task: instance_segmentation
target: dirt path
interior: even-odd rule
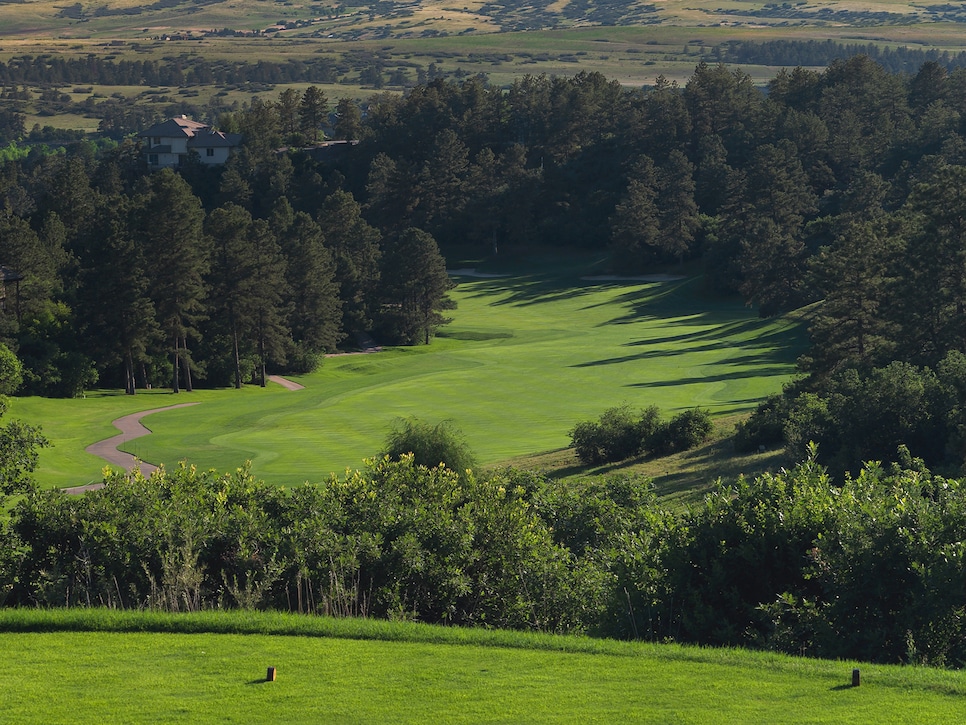
[[[298,383],[277,375],[268,375],[268,380],[274,383],[278,384],[287,389],[293,391],[304,389],[304,386]]]
[[[88,446],[85,451],[102,458],[109,463],[131,471],[138,464],[143,474],[150,475],[158,466],[141,461],[139,465],[134,455],[118,450],[118,446],[128,441],[150,434],[152,432],[140,422],[143,417],[156,413],[169,410],[197,405],[197,402],[189,402],[138,412],[116,419],[112,423],[121,433]],[[102,483],[91,484],[63,489],[66,494],[79,494],[87,491],[96,490],[103,487]]]

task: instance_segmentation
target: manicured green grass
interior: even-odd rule
[[[317,481],[329,473],[360,466],[364,458],[378,453],[390,425],[400,416],[416,416],[431,422],[449,419],[461,427],[482,465],[492,465],[515,456],[565,447],[569,443],[568,430],[578,421],[595,417],[608,407],[625,403],[635,407],[657,405],[667,414],[700,405],[718,416],[749,410],[789,379],[804,343],[801,325],[791,320],[761,320],[739,300],[703,296],[700,277],[671,282],[587,281],[573,267],[553,275],[523,275],[486,279],[463,277],[454,295],[459,304],[453,321],[431,345],[327,359],[321,371],[296,378],[307,387],[294,393],[275,386],[174,395],[154,391],[150,396],[97,396],[67,401],[24,399],[13,401],[13,415],[41,425],[56,446],[43,452],[38,478],[45,485],[71,485],[97,478],[103,463],[82,451],[85,445],[113,434],[108,422],[130,411],[157,408],[177,402],[201,401],[200,405],[153,415],[144,422],[154,434],[129,443],[124,449],[149,461],[174,465],[183,457],[200,466],[229,470],[250,459],[258,476],[282,484]]]
[[[966,716],[966,676],[959,672],[800,659],[771,654],[424,626],[256,613],[187,615],[90,612],[24,612],[0,610],[0,674],[5,684],[0,720],[19,723],[181,721],[199,722],[478,723],[494,722],[813,723],[892,723],[959,722]],[[850,688],[852,667],[861,667],[862,686]],[[277,681],[265,682],[267,667],[277,667]],[[304,636],[270,636],[261,631]]]

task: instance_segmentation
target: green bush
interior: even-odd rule
[[[655,405],[645,409],[635,418],[627,405],[607,409],[597,421],[586,421],[579,423],[570,431],[571,445],[582,463],[589,465],[621,461],[640,454],[665,455],[690,448],[707,439],[713,429],[711,418],[707,411],[696,409],[684,412],[666,422],[661,423],[659,410]]]
[[[682,412],[657,428],[653,434],[645,441],[645,447],[653,455],[667,455],[677,452],[687,450],[696,446],[707,439],[713,430],[713,423],[709,411],[696,408]]]
[[[749,418],[738,425],[734,438],[734,446],[736,451],[740,453],[749,453],[757,451],[762,447],[769,448],[782,446],[784,442],[785,428],[785,423],[788,413],[788,400],[780,394],[770,397],[759,405]]]
[[[314,372],[322,367],[325,357],[324,351],[313,351],[303,342],[296,342],[291,345],[287,355],[287,372],[295,374],[306,374]]]
[[[260,609],[271,608],[343,616],[368,616],[442,623],[562,632],[583,630],[596,618],[607,575],[591,561],[580,561],[553,539],[551,527],[540,517],[527,491],[542,486],[528,477],[504,472],[483,476],[415,465],[409,454],[396,461],[370,461],[366,469],[287,490],[253,479],[245,466],[225,476],[185,465],[145,477],[112,472],[104,489],[79,497],[48,491],[27,496],[14,509],[9,529],[0,528],[0,541],[9,553],[0,555],[0,596],[19,606],[91,606],[178,611],[220,608]]]
[[[433,468],[443,464],[452,471],[462,472],[475,467],[475,459],[466,442],[463,433],[450,421],[443,421],[435,425],[428,423],[417,418],[398,419],[387,436],[382,455],[397,460],[410,452],[413,456],[414,464]]]
[[[627,405],[607,409],[596,422],[588,421],[578,423],[570,432],[571,444],[581,462],[591,465],[624,460],[640,453],[646,439],[650,437],[659,425],[659,410],[653,406],[643,411],[636,418]]]
[[[5,395],[13,395],[23,382],[23,371],[21,362],[17,357],[7,346],[0,343],[0,394]]]

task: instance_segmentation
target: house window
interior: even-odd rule
[[[206,156],[209,157],[214,157],[214,149],[212,148],[207,148],[206,151]]]
[[[158,165],[158,155],[156,154],[149,154],[148,159],[150,165],[154,165],[154,166]]]
[[[156,145],[161,145],[161,138],[159,137],[154,137],[153,140],[153,144]]]

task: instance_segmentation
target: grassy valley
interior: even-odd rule
[[[966,370],[959,316],[934,336],[914,314],[964,309],[943,297],[961,247],[957,230],[939,252],[923,244],[962,207],[963,161],[966,14],[956,7],[903,2],[583,1],[536,4],[178,0],[33,1],[0,4],[0,72],[37,62],[35,80],[0,82],[0,112],[21,126],[8,150],[0,234],[10,267],[50,261],[45,288],[29,289],[4,318],[36,387],[95,367],[107,387],[128,364],[138,395],[99,388],[77,398],[11,397],[6,416],[42,428],[52,445],[40,451],[34,478],[46,490],[107,480],[104,491],[70,497],[0,477],[0,604],[0,629],[1,721],[384,722],[959,722],[966,713],[963,667],[966,482],[928,472],[961,471]],[[405,227],[425,229],[433,251],[472,250],[429,259],[456,305],[431,308],[452,320],[377,352],[330,355],[314,372],[289,375],[302,389],[254,385],[268,327],[244,328],[245,386],[234,337],[236,391],[226,364],[236,309],[279,312],[277,371],[302,350],[321,357],[357,330],[390,335],[404,284],[429,285],[394,274],[408,262]],[[715,434],[690,451],[589,467],[568,446],[572,426],[616,407],[710,411]],[[123,139],[157,119],[182,113],[249,132],[250,145],[223,174],[186,165],[183,195],[168,172],[146,176]],[[209,302],[204,329],[125,340],[108,313],[145,303],[135,333],[172,320],[153,281],[174,266],[158,261],[188,225],[163,227],[192,209],[198,250],[219,239],[222,267],[205,270],[194,301]],[[410,458],[372,463],[393,423],[408,417],[457,425],[480,464],[474,472],[416,467]],[[185,402],[198,404],[145,418],[150,433],[122,449],[168,470],[152,479],[109,472],[85,447],[113,435],[116,417]],[[282,134],[282,89],[323,88],[328,112],[338,99],[380,98],[358,105],[358,135],[340,135],[325,113]],[[928,73],[857,58],[830,69],[794,42],[829,40],[859,48],[949,51]],[[734,427],[796,376],[804,352],[827,388],[759,415],[762,438],[736,454]],[[333,303],[304,309],[306,320],[334,315],[328,341],[314,347],[283,288],[308,289],[303,269]],[[338,168],[276,151],[317,141],[321,132],[364,141]],[[170,344],[195,357],[198,390],[170,393]],[[104,133],[104,167],[85,143],[63,153],[29,145],[80,139],[64,130]],[[234,288],[228,241],[251,240],[244,272],[263,285]],[[846,344],[854,308],[882,314],[859,322],[862,379]],[[754,89],[796,64],[814,68],[766,95]],[[85,59],[103,82],[72,81],[64,59]],[[695,74],[694,87],[631,93],[662,75],[682,85]],[[882,421],[911,421],[898,450]],[[354,279],[355,253],[380,285]],[[644,246],[620,246],[628,219]],[[934,311],[910,290],[936,288]],[[755,55],[739,45],[791,41]],[[679,226],[668,210],[692,209]],[[542,74],[528,89],[509,85]]]
[[[703,407],[721,421],[723,436],[733,425],[735,414],[747,412],[793,376],[795,358],[803,350],[804,332],[795,318],[762,320],[738,300],[706,295],[699,275],[657,282],[593,278],[593,267],[574,266],[549,273],[483,277],[461,276],[454,295],[460,304],[442,335],[429,347],[395,348],[376,354],[329,357],[318,372],[297,378],[306,388],[292,393],[275,385],[174,395],[167,391],[148,391],[135,397],[95,392],[82,399],[20,398],[12,402],[12,415],[41,426],[54,445],[42,452],[37,478],[44,485],[69,486],[97,480],[103,463],[82,448],[114,433],[109,421],[129,412],[163,407],[174,402],[199,401],[201,405],[154,415],[145,421],[154,434],[128,443],[124,449],[148,461],[174,466],[181,458],[199,466],[230,470],[251,459],[255,475],[280,485],[320,480],[332,472],[360,466],[363,458],[376,454],[395,418],[415,416],[428,421],[453,420],[485,467],[568,446],[568,432],[577,421],[595,417],[605,408],[626,403],[639,409],[655,404],[669,416],[686,408]],[[679,455],[683,475],[692,484],[708,483],[705,464],[721,455],[696,452]],[[575,461],[550,455],[529,460],[539,468],[567,473]],[[637,465],[675,490],[665,460]],[[744,464],[756,470],[755,455]]]

